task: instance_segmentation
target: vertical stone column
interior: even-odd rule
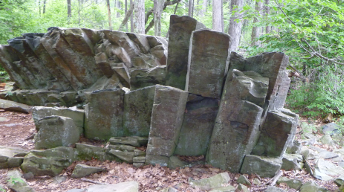
[[[169,159],[173,154],[179,137],[179,133],[182,125],[185,108],[188,94],[187,92],[173,87],[157,85],[156,88],[151,120],[151,124],[150,128],[149,139],[146,152],[146,163],[153,164],[159,164],[163,166],[167,166]]]
[[[228,34],[223,33],[215,31],[207,30],[199,30],[193,32],[191,38],[190,50],[188,68],[185,90],[193,94],[200,95],[204,97],[219,98],[221,97],[223,82],[228,69],[229,60],[230,52],[230,38]]]
[[[259,126],[263,110],[262,105],[263,107],[268,88],[268,79],[263,77],[256,73],[251,71],[245,72],[241,72],[237,70],[233,70],[227,76],[219,110],[215,123],[207,155],[207,162],[216,167],[234,172],[239,172],[244,156],[250,153],[259,135]]]
[[[190,40],[191,35],[192,31],[206,27],[203,24],[198,22],[193,18],[187,16],[183,16],[171,15],[170,22],[168,48],[167,70],[166,85],[175,87],[184,90],[185,86],[187,70],[189,50]]]
[[[114,89],[112,90],[105,90],[97,91],[90,93],[89,98],[89,102],[86,107],[85,112],[85,136],[88,138],[102,140],[106,140],[112,137],[119,137],[123,135],[123,124],[124,96],[125,92],[121,89]]]

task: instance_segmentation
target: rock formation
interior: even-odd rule
[[[273,176],[281,167],[283,155],[287,147],[293,140],[298,119],[297,115],[283,108],[290,82],[286,72],[288,58],[284,53],[271,52],[248,58],[230,51],[230,37],[226,34],[208,29],[191,17],[171,15],[168,43],[164,38],[109,30],[73,29],[50,28],[46,34],[29,33],[9,41],[9,45],[0,45],[0,63],[6,70],[15,84],[16,89],[9,94],[0,94],[3,98],[31,105],[64,106],[85,105],[84,110],[62,109],[47,107],[36,107],[33,111],[38,127],[45,125],[38,132],[36,144],[40,148],[52,148],[39,137],[48,137],[47,131],[56,129],[51,121],[62,122],[57,126],[69,125],[54,135],[65,146],[75,144],[75,139],[81,131],[89,139],[110,140],[111,148],[96,148],[77,143],[73,158],[90,158],[95,155],[99,159],[118,159],[139,165],[146,163],[175,167],[177,155],[190,156],[205,156],[207,163],[232,172],[255,173],[265,176]],[[133,137],[146,138],[147,148],[145,155],[135,149],[135,144],[127,143]],[[22,167],[26,172],[38,165],[28,165],[29,159],[36,158],[40,150],[26,156]],[[56,176],[57,171],[47,173]],[[123,143],[117,144],[118,139]]]

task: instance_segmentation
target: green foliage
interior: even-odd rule
[[[10,185],[18,185],[26,183],[25,182],[22,178],[18,177],[11,176],[8,180],[7,182],[12,184]]]
[[[3,189],[1,185],[0,188],[0,192],[6,192],[6,190],[4,188]]]

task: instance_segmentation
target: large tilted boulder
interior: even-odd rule
[[[55,176],[59,174],[73,162],[74,162],[75,158],[75,152],[73,148],[67,147],[56,147],[58,148],[54,148],[45,150],[33,150],[27,155],[24,158],[23,164],[21,165],[21,169],[22,169],[24,173],[32,172],[35,176],[40,176],[44,175]]]
[[[225,91],[223,93],[219,110],[207,153],[207,161],[214,166],[235,172],[239,172],[244,156],[250,154],[250,153],[259,135],[259,127],[263,110],[262,106],[268,90],[268,79],[263,77],[256,73],[252,72],[241,72],[237,70],[234,70],[228,74],[224,87]]]

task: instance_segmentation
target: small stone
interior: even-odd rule
[[[338,178],[334,181],[338,187],[343,186],[344,184],[344,178]]]
[[[224,184],[227,184],[230,180],[229,174],[226,172],[215,175],[209,178],[207,178],[199,180],[194,180],[190,182],[190,184],[191,186],[200,188],[202,190],[209,190],[220,187]]]
[[[138,157],[134,157],[133,160],[134,163],[145,163],[146,159],[146,157],[144,156],[140,156]]]
[[[133,163],[133,166],[136,167],[141,167],[145,165],[145,163]]]
[[[81,164],[77,164],[74,169],[72,173],[71,177],[75,178],[79,178],[87,176],[92,174],[95,173],[106,171],[106,169],[98,167],[86,166],[88,165]]]
[[[323,144],[332,146],[333,144],[334,146],[334,142],[329,134],[325,134],[325,135],[321,137],[319,141]]]
[[[301,162],[303,158],[302,159],[302,155],[292,154],[284,154],[283,158],[282,159],[282,165],[281,169],[288,170],[297,170],[301,169],[301,167],[300,162]]]
[[[310,182],[307,182],[301,186],[300,191],[301,192],[313,192],[318,191],[318,186],[312,181],[308,181]]]
[[[298,140],[294,140],[290,146],[289,145],[286,151],[286,153],[293,154],[298,154],[300,152],[301,148],[301,144]]]
[[[284,192],[286,191],[282,189],[277,187],[271,186],[270,186],[263,192]]]
[[[238,179],[237,178],[237,183],[242,184],[249,186],[251,186],[251,184],[247,177],[243,175],[240,175]]]
[[[132,181],[128,182],[124,182],[115,184],[99,185],[91,185],[87,190],[87,192],[101,192],[99,191],[106,192],[120,191],[123,192],[138,192],[139,184],[139,183],[135,181]]]
[[[135,152],[125,152],[117,150],[111,149],[108,153],[113,155],[124,161],[128,163],[133,163],[134,153]]]
[[[326,124],[322,126],[322,130],[325,135],[335,135],[340,133],[339,128],[340,128],[339,125],[338,125],[335,123],[328,123],[330,124]]]
[[[55,176],[53,179],[53,181],[57,184],[59,184],[67,180],[67,177],[65,176]]]
[[[168,166],[170,169],[174,169],[178,167],[182,167],[186,165],[186,163],[182,161],[176,156],[171,156],[173,157],[170,157],[169,161]]]
[[[27,179],[25,180],[33,179],[34,178],[34,174],[31,172],[27,172],[29,173],[24,173],[23,176],[23,178]]]
[[[253,184],[256,185],[260,185],[261,183],[261,182],[258,178],[254,178],[253,180]]]
[[[300,189],[301,185],[302,187],[302,181],[295,179],[290,179],[286,177],[282,177],[278,179],[277,184],[284,183],[288,185],[289,187],[297,190]]]

